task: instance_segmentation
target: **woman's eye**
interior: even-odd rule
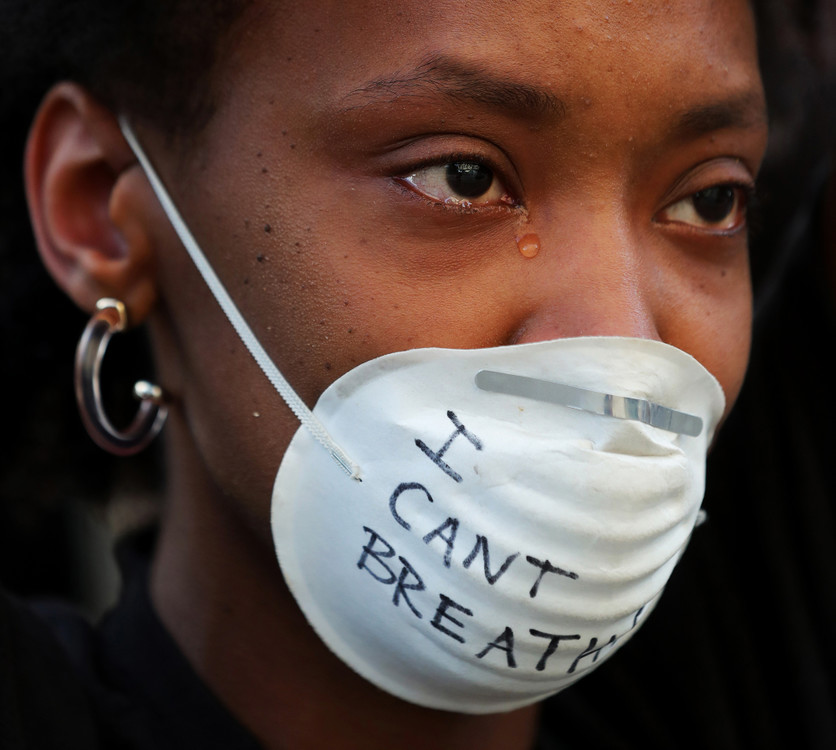
[[[464,208],[497,205],[513,206],[517,203],[507,190],[502,182],[486,164],[476,161],[461,160],[423,167],[400,179],[417,192],[435,201],[449,205],[456,205]]]
[[[684,224],[711,231],[724,232],[732,232],[744,225],[748,200],[747,189],[737,185],[726,184],[710,187],[696,192],[664,208],[658,218],[663,222]]]

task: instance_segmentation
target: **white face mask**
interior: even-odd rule
[[[287,450],[276,477],[272,509],[273,533],[281,569],[297,602],[322,640],[346,663],[372,683],[400,698],[430,707],[478,714],[510,710],[542,699],[562,689],[605,660],[630,637],[655,604],[695,525],[703,492],[705,455],[725,405],[720,385],[694,358],[661,342],[622,338],[580,338],[479,350],[424,349],[391,354],[358,366],[331,384],[310,413],[269,360],[208,265],[126,124],[122,126],[176,230],[246,345],[303,423]]]
[[[619,338],[580,338],[482,350],[418,350],[388,355],[355,368],[326,389],[313,411],[362,469],[362,482],[351,481],[305,429],[298,430],[279,469],[273,496],[273,533],[282,570],[296,600],[322,639],[350,666],[382,689],[420,705],[476,713],[509,710],[543,698],[567,686],[607,658],[628,639],[653,606],[690,536],[701,503],[707,443],[723,409],[722,391],[712,376],[690,356],[661,342]],[[611,402],[612,412],[646,417],[698,435],[688,436],[639,422],[567,407],[565,403],[606,411],[604,393],[623,394],[641,402]],[[662,408],[641,416],[646,401],[675,407],[677,414]]]

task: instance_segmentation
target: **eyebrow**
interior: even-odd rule
[[[435,56],[427,59],[411,71],[373,80],[350,92],[344,99],[344,111],[349,111],[380,103],[392,103],[403,98],[420,98],[439,95],[454,101],[468,101],[504,110],[510,114],[528,119],[562,119],[568,110],[564,101],[544,88],[535,86],[498,75],[481,66],[463,63],[446,56]]]
[[[545,88],[497,74],[484,66],[464,62],[446,55],[437,55],[428,58],[411,70],[372,80],[349,92],[342,100],[341,112],[346,113],[378,104],[392,104],[407,98],[418,99],[440,95],[453,101],[467,101],[503,110],[513,116],[526,119],[559,121],[565,118],[569,109],[566,101]],[[760,89],[748,89],[723,99],[696,105],[673,116],[672,133],[674,138],[691,139],[727,128],[748,129],[767,125],[767,117],[765,103]]]
[[[675,126],[676,134],[688,137],[696,137],[727,128],[748,129],[767,124],[765,102],[759,90],[748,90],[719,101],[696,106],[681,113]]]

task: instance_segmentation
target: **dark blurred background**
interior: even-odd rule
[[[752,264],[756,295],[755,337],[749,374],[738,404],[709,459],[706,524],[698,529],[658,608],[641,631],[608,665],[550,702],[546,716],[570,745],[595,748],[836,748],[836,450],[831,412],[831,349],[836,342],[833,150],[836,143],[836,4],[830,0],[757,0],[762,60],[773,132],[752,217]],[[27,221],[20,176],[25,133],[46,81],[14,69],[14,50],[4,50],[4,85],[0,87],[0,128],[8,146],[0,170],[0,344],[2,353],[3,435],[0,456],[0,585],[24,597],[65,597],[96,617],[113,598],[119,581],[109,554],[114,536],[154,515],[159,473],[158,447],[135,459],[115,461],[97,449],[82,431],[72,396],[72,354],[86,319],[59,292],[38,263]],[[140,331],[114,340],[103,378],[116,422],[136,408],[128,396],[134,380],[151,374]]]

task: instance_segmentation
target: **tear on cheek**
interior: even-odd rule
[[[537,256],[540,250],[540,243],[539,236],[534,233],[528,233],[516,238],[517,246],[521,255],[526,258],[533,258]]]

